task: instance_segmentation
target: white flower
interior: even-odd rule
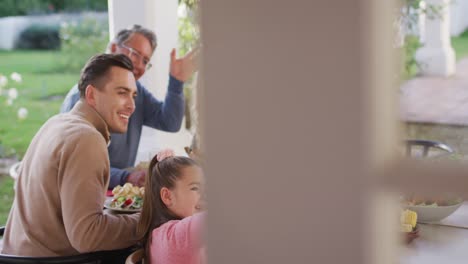
[[[13,100],[17,98],[18,96],[18,92],[16,88],[10,88],[8,92],[8,95],[9,99]]]
[[[22,78],[20,74],[16,72],[13,72],[10,76],[11,79],[19,83],[22,82]]]
[[[28,110],[26,108],[22,107],[18,110],[17,115],[20,120],[22,120],[26,118],[28,114]]]
[[[8,98],[7,103],[6,101],[7,106],[11,106],[13,104],[13,100],[10,98]]]
[[[65,28],[69,27],[68,26],[68,23],[64,21],[60,23],[60,27]]]
[[[178,17],[183,17],[183,18],[187,17],[187,8],[185,4],[182,4],[178,6],[178,11],[177,9]]]
[[[0,75],[0,88],[3,87],[5,87],[7,85],[8,81],[7,77],[6,77],[2,75]]]

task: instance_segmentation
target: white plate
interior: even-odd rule
[[[141,211],[141,209],[132,209],[118,208],[110,206],[111,203],[113,199],[112,197],[105,200],[104,207],[107,209],[117,212],[126,213],[133,213]]]

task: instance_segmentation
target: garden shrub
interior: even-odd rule
[[[419,37],[415,36],[410,36],[410,35],[405,37],[404,41],[403,52],[403,56],[404,56],[402,61],[404,65],[403,66],[403,78],[404,80],[409,79],[415,76],[418,72],[420,68],[420,64],[416,61],[415,56],[417,49],[421,47],[422,45],[419,40]]]
[[[106,47],[109,40],[109,30],[107,21],[99,21],[93,18],[86,18],[78,22],[66,23],[62,23],[60,27],[60,38],[62,41],[61,52],[62,54],[59,60],[60,70],[67,72],[79,72],[90,57],[96,54],[105,52]]]
[[[32,25],[24,30],[19,36],[15,44],[15,48],[20,49],[32,49],[51,50],[60,48],[60,43],[59,30],[58,26]]]

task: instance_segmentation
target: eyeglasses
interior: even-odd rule
[[[152,63],[149,60],[149,59],[142,55],[137,51],[134,49],[123,44],[120,44],[119,46],[129,51],[129,55],[128,56],[135,59],[139,62],[142,62],[145,67],[146,70],[148,70],[152,67]]]

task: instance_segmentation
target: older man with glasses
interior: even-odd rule
[[[132,28],[121,30],[108,45],[108,52],[123,54],[130,58],[134,67],[133,73],[135,78],[137,87],[137,95],[135,99],[135,111],[130,118],[122,114],[119,118],[129,119],[128,130],[125,134],[111,134],[111,141],[108,149],[111,168],[109,188],[129,182],[135,185],[142,186],[144,183],[145,171],[136,171],[130,172],[123,169],[134,166],[143,125],[169,132],[176,132],[180,130],[185,108],[183,89],[183,83],[188,80],[195,70],[194,53],[190,52],[182,58],[176,59],[175,49],[171,51],[170,76],[168,90],[164,101],[158,101],[138,80],[152,65],[150,60],[157,45],[155,32],[135,24]],[[69,112],[79,99],[79,92],[76,84],[67,95],[62,105],[60,112]]]

